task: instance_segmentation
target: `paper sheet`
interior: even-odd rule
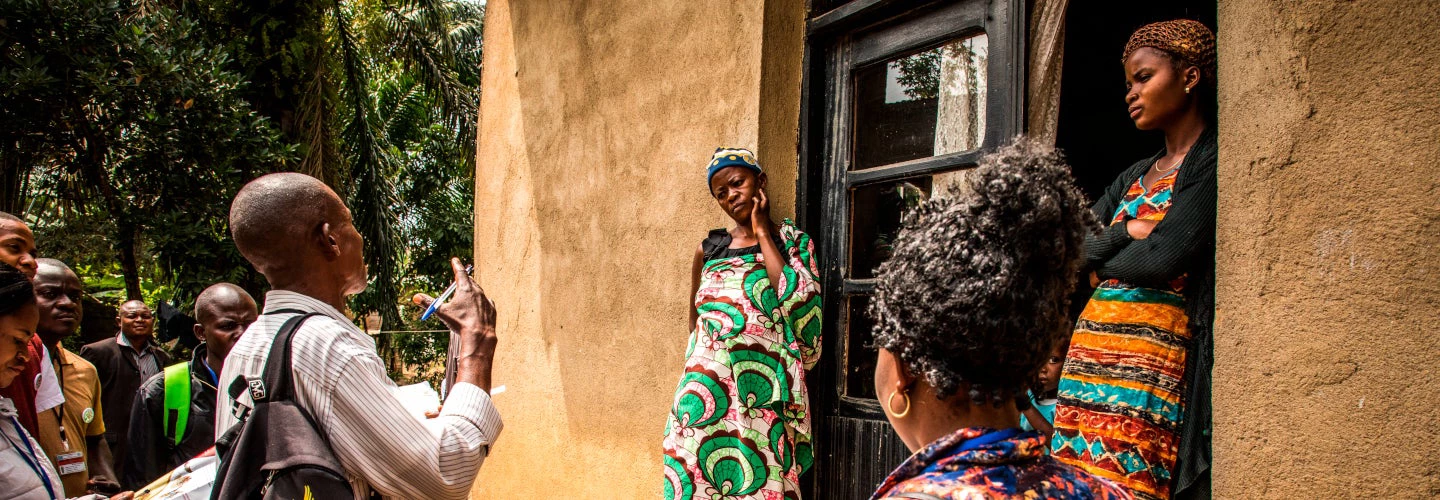
[[[439,395],[426,381],[414,384],[398,387],[394,393],[401,401],[403,406],[418,420],[426,420],[425,413],[437,411],[441,404]]]
[[[213,447],[195,458],[183,464],[161,478],[134,493],[135,500],[208,500],[218,471],[218,458],[214,453]]]

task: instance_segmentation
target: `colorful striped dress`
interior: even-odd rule
[[[1140,499],[1169,499],[1177,457],[1185,391],[1187,351],[1190,335],[1183,294],[1184,275],[1163,288],[1138,287],[1112,278],[1100,284],[1078,319],[1063,370],[1055,416],[1052,452],[1057,459],[1128,487]],[[1177,169],[1145,187],[1143,175],[1132,184],[1120,202],[1110,224],[1122,224],[1131,219],[1161,221],[1170,207]]]
[[[725,238],[721,253],[705,262],[694,304],[699,314],[689,339],[685,364],[666,424],[663,446],[663,498],[670,500],[711,499],[715,498],[768,500],[799,499],[799,476],[814,463],[805,373],[819,360],[821,344],[821,288],[811,239],[787,220],[781,224],[779,248],[787,260],[779,283],[772,287],[758,246],[723,250],[730,240],[722,229],[716,232]]]

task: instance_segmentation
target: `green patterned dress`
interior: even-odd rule
[[[708,254],[694,302],[699,315],[689,338],[685,365],[667,421],[664,444],[664,498],[678,500],[732,498],[776,500],[799,497],[799,476],[814,463],[805,372],[819,360],[821,333],[821,289],[811,239],[785,219],[779,232],[780,250],[787,259],[778,288],[771,286],[758,245],[747,249],[727,249]],[[718,229],[706,243],[729,244],[729,235]]]

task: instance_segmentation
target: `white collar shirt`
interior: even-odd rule
[[[261,377],[270,347],[281,325],[295,315],[276,311],[288,309],[322,314],[307,319],[292,338],[292,363],[297,404],[310,414],[328,440],[358,496],[362,498],[370,488],[389,498],[465,499],[489,450],[502,430],[503,423],[488,394],[473,384],[458,383],[448,394],[438,418],[427,420],[416,419],[402,404],[371,339],[335,308],[313,297],[277,289],[266,294],[264,311],[232,348],[219,376],[220,402],[216,412],[216,438],[238,422],[239,405],[252,406],[247,390],[237,402],[227,390],[237,377]]]

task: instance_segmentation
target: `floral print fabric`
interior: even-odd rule
[[[921,496],[902,496],[907,493],[928,495],[944,499],[1131,499],[1130,493],[1115,484],[1054,460],[1046,452],[1046,438],[1034,432],[1016,432],[1010,436],[997,436],[993,433],[1010,432],[977,427],[960,429],[932,443],[913,455],[887,477],[871,498],[877,499],[925,498]],[[1005,437],[976,445],[971,440],[982,441]]]
[[[779,284],[772,287],[760,253],[713,259],[704,265],[694,303],[699,315],[690,335],[685,365],[667,422],[664,443],[664,499],[721,498],[770,499],[799,498],[798,477],[813,464],[810,419],[804,372],[819,360],[821,335],[821,287],[811,239],[787,220],[781,224],[782,253],[787,259]]]

